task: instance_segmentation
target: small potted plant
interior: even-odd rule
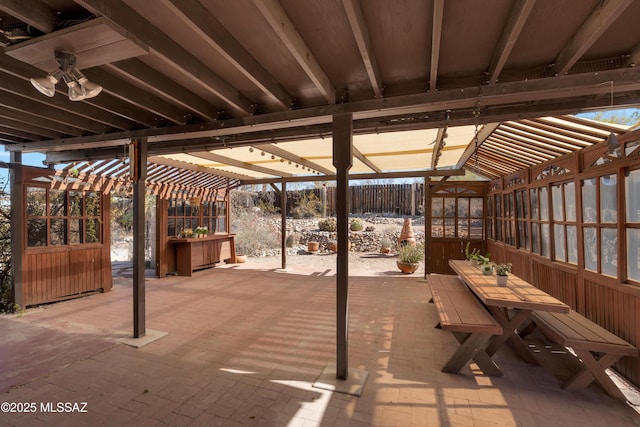
[[[421,244],[417,244],[414,246],[410,244],[406,244],[401,246],[399,250],[399,259],[397,263],[398,268],[405,274],[411,274],[415,272],[424,258],[424,246]]]
[[[477,261],[480,265],[480,269],[483,275],[489,275],[493,274],[493,266],[490,261],[490,254],[487,254],[483,256],[481,255],[477,255],[476,257]]]
[[[511,263],[503,263],[501,264],[496,264],[494,268],[496,273],[496,277],[497,285],[502,287],[507,286],[508,277],[508,273],[510,273],[512,265]]]
[[[311,253],[317,253],[319,250],[319,242],[317,241],[309,241],[307,242],[308,252]]]
[[[478,257],[480,256],[480,252],[479,249],[475,248],[471,250],[470,249],[470,242],[468,242],[465,248],[465,256],[468,261],[470,261],[473,266],[476,266],[478,263]]]
[[[391,250],[392,242],[389,238],[389,237],[386,236],[381,239],[380,244],[381,245],[380,252],[384,254],[388,254]]]

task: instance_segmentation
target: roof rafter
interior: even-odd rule
[[[434,0],[433,5],[432,35],[430,69],[429,84],[431,92],[437,89],[437,75],[439,60],[441,40],[442,28],[443,22],[444,0]]]
[[[498,121],[497,123],[490,123],[486,124],[478,131],[477,136],[477,146],[476,143],[476,134],[465,150],[459,160],[456,166],[459,169],[463,167],[467,162],[477,151],[482,145],[500,125]]]
[[[147,21],[129,6],[120,1],[84,0],[74,0],[79,4],[97,14],[102,15],[114,24],[121,27],[148,47],[149,51],[167,63],[203,88],[216,96],[226,103],[234,111],[243,115],[249,114],[251,102],[241,94],[233,87],[212,71],[197,58],[185,50],[172,39]]]
[[[239,161],[229,157],[217,154],[207,151],[198,151],[194,152],[189,152],[189,154],[203,159],[221,163],[225,165],[237,167],[269,175],[280,176],[292,176],[292,174],[280,172],[276,170],[246,162]]]
[[[556,75],[562,75],[567,74],[571,68],[575,65],[584,54],[598,39],[615,21],[634,0],[603,0],[596,8],[559,54],[555,62]]]
[[[311,51],[302,37],[298,32],[280,3],[276,0],[253,0],[253,2],[274,31],[308,76],[329,104],[335,104],[336,96],[336,92],[330,80]]]
[[[436,138],[433,142],[434,146],[431,159],[431,168],[436,169],[442,150],[444,146],[444,141],[446,137],[444,128],[440,128],[437,133]]]
[[[55,19],[55,11],[42,2],[38,2],[19,0],[0,0],[0,10],[5,12],[36,28],[41,31],[47,33],[53,31]]]
[[[324,174],[326,175],[333,174],[334,171],[323,167],[315,163],[294,154],[281,148],[274,144],[262,144],[258,145],[255,145],[255,147],[266,152],[301,165]]]
[[[368,168],[377,173],[381,173],[383,171],[378,167],[361,152],[355,147],[352,147],[352,152],[354,157],[355,157],[367,166]]]
[[[197,95],[187,90],[172,80],[137,59],[129,59],[106,65],[102,67],[113,73],[134,81],[139,85],[161,97],[179,105],[184,108],[188,109],[206,120],[216,120],[216,112],[212,105]]]
[[[149,156],[148,161],[159,164],[170,166],[181,169],[194,171],[204,173],[210,175],[216,175],[240,180],[247,179],[247,176],[230,172],[228,172],[213,168],[209,168],[185,162],[178,161],[159,156]]]
[[[292,98],[278,82],[246,50],[202,4],[197,1],[189,0],[161,0],[161,3],[171,10],[175,17],[179,19],[198,34],[205,42],[219,53],[247,78],[273,100],[286,110],[292,106]]]
[[[361,7],[360,0],[343,0],[343,6],[347,15],[357,45],[369,79],[375,98],[382,98],[382,82],[379,70],[371,43],[369,33],[364,18]]]
[[[512,8],[504,30],[494,52],[493,58],[489,68],[489,84],[494,84],[496,83],[513,48],[516,43],[521,32],[537,0],[517,0],[514,4]]]

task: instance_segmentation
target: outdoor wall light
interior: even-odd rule
[[[46,96],[51,97],[55,96],[55,86],[59,81],[63,80],[68,88],[68,96],[71,101],[79,101],[97,96],[102,90],[102,86],[96,84],[89,81],[75,66],[76,62],[76,58],[74,54],[67,52],[55,51],[55,59],[60,68],[54,72],[50,73],[45,77],[37,78],[31,78],[30,82],[38,91]]]

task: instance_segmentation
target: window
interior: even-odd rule
[[[616,175],[612,174],[594,178],[581,180],[581,190],[582,198],[585,269],[613,277],[617,277],[617,224],[618,220],[617,203],[617,180]]]
[[[640,170],[634,170],[626,173],[625,181],[626,199],[626,224],[625,222],[626,236],[627,268],[627,278],[640,283]]]
[[[42,187],[28,186],[26,190],[27,240],[27,247],[58,246],[71,244],[92,243],[100,243],[102,239],[101,200],[101,193],[94,192],[69,191],[49,189]]]
[[[578,264],[577,244],[576,214],[575,195],[575,185],[572,181],[566,183],[553,185],[551,189],[553,212],[554,252],[554,260]]]
[[[174,199],[170,199],[168,209],[168,236],[179,236],[184,229],[194,229],[200,226],[206,226],[211,234],[215,232],[222,233],[227,232],[226,225],[226,201],[206,201],[201,204],[196,205],[192,205],[190,200]]]
[[[550,240],[548,200],[548,191],[546,187],[532,188],[529,191],[531,207],[531,240],[532,252],[540,254],[548,257],[550,253]]]
[[[480,197],[433,197],[431,202],[432,226],[432,237],[459,238],[471,238],[482,239],[483,235],[483,228],[482,224],[483,216],[483,199]]]
[[[531,238],[528,225],[529,212],[528,191],[525,189],[523,190],[516,191],[516,212],[517,220],[518,242],[518,247],[528,249],[526,250],[531,250]]]

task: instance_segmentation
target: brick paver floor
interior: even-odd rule
[[[434,328],[438,317],[429,297],[427,286],[415,277],[392,273],[370,274],[359,272],[350,278],[349,366],[370,372],[362,396],[356,397],[311,387],[326,366],[335,363],[335,270],[300,269],[287,273],[245,264],[199,271],[192,277],[148,278],[146,285],[147,328],[169,332],[167,336],[138,349],[115,342],[132,331],[132,293],[125,279],[120,278],[111,292],[28,310],[23,316],[0,316],[2,343],[0,350],[0,401],[16,412],[0,412],[0,425],[18,426],[215,426],[497,426],[639,426],[639,417],[627,404],[610,399],[596,384],[577,392],[563,392],[559,386],[563,370],[526,365],[505,348],[495,355],[506,376],[499,378],[484,377],[473,364],[458,375],[444,374],[439,370],[458,344],[450,334]],[[554,362],[555,354],[534,336],[531,341],[543,365]]]

